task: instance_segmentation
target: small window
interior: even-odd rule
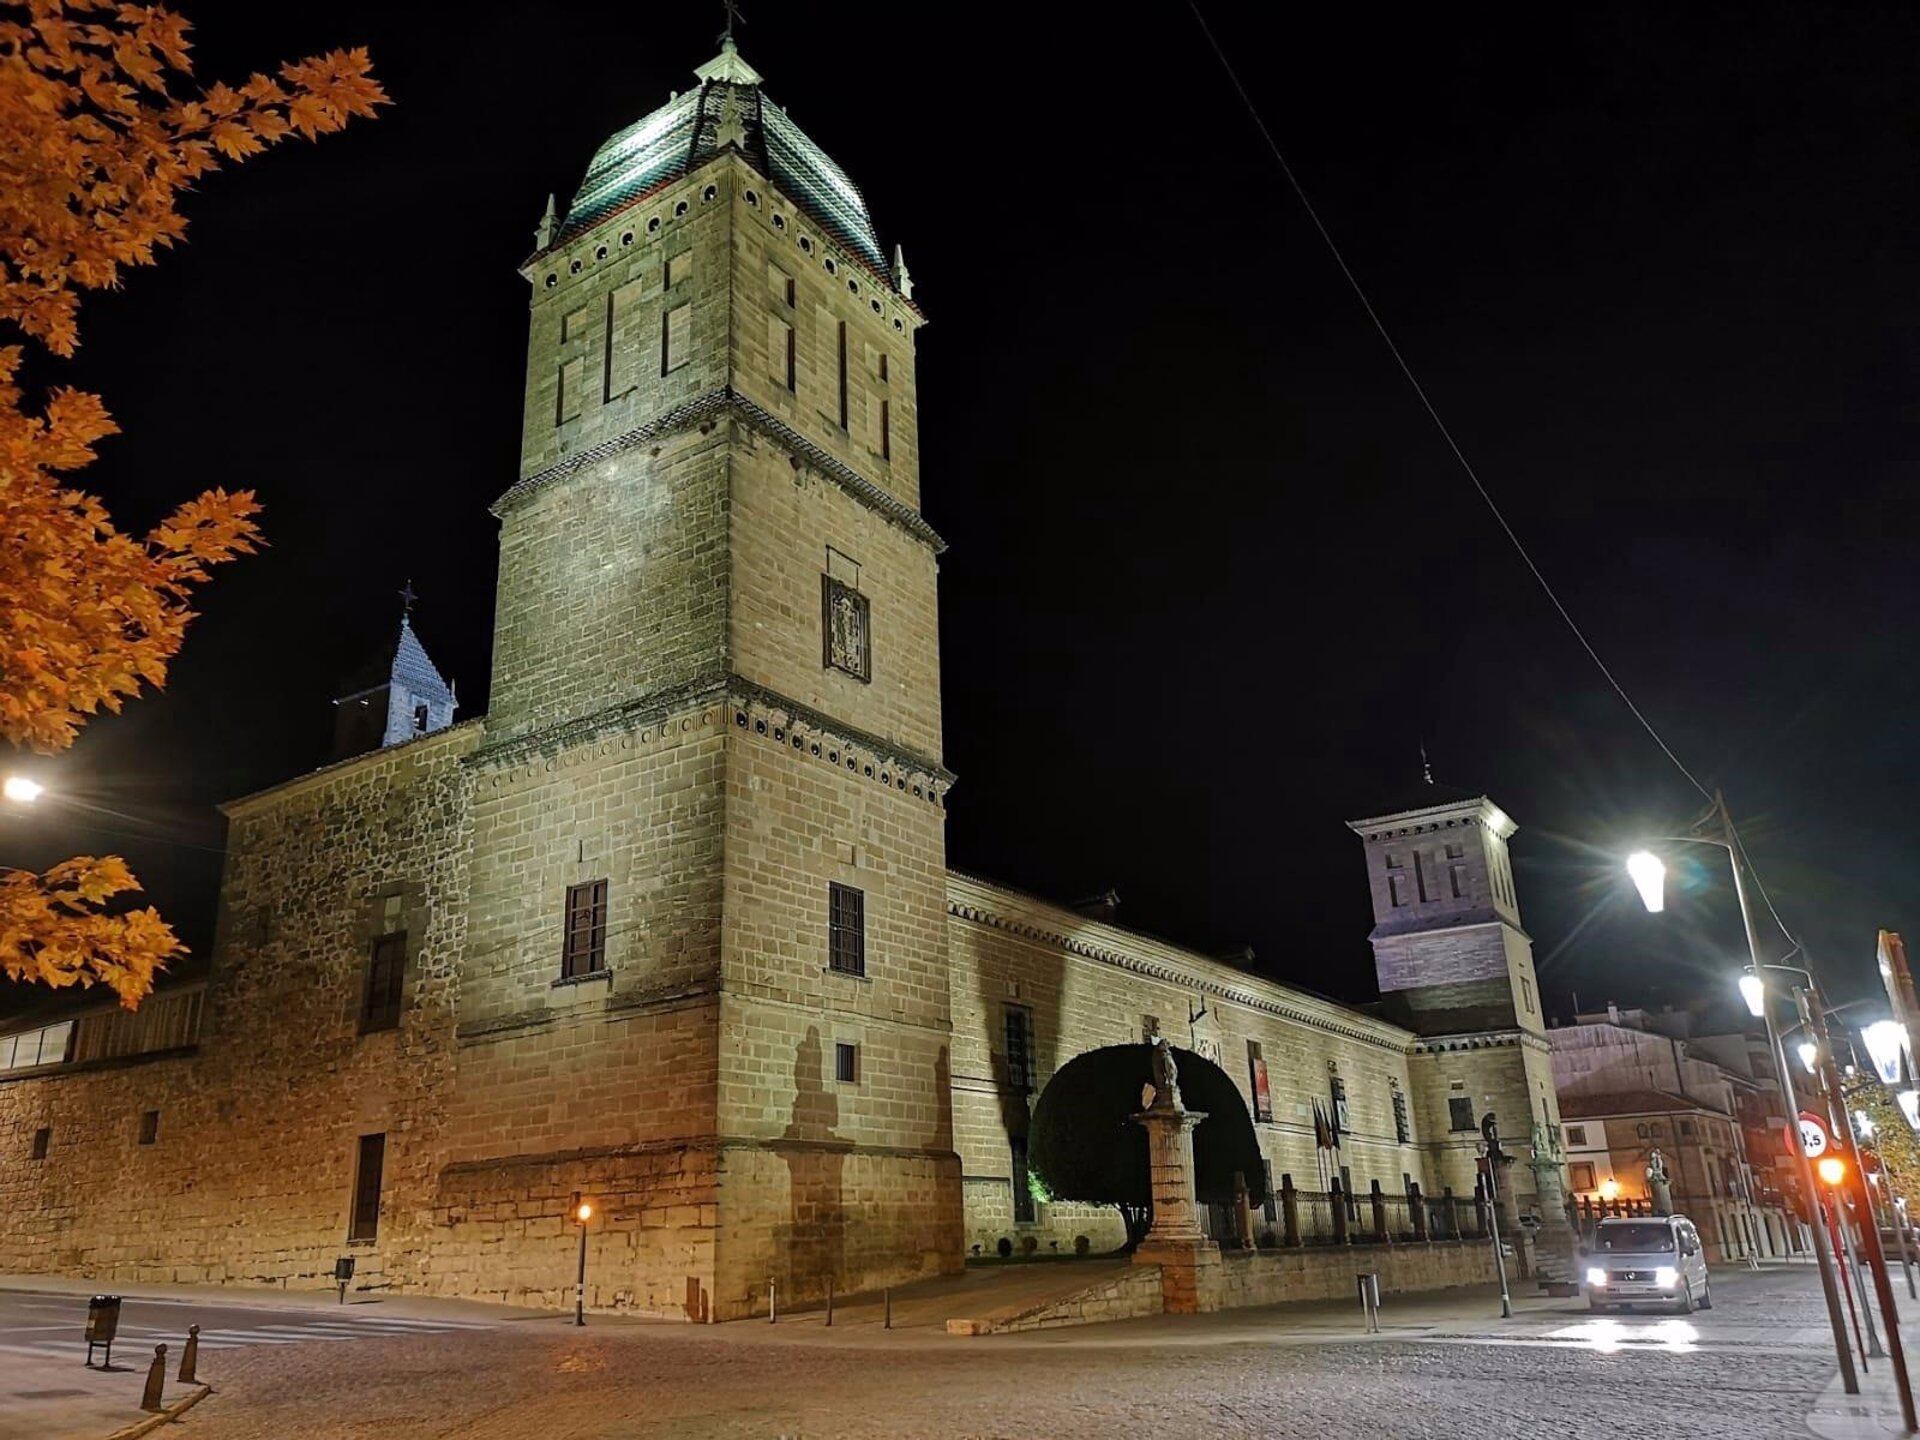
[[[654,234],[658,232],[661,226],[661,220],[659,216],[654,216],[649,219],[646,227],[649,234]]]
[[[662,375],[667,374],[684,365],[690,357],[690,339],[691,305],[683,304],[665,313],[662,324]]]
[[[366,970],[359,1032],[364,1034],[393,1029],[399,1026],[402,1004],[406,946],[406,932],[398,931],[381,935],[373,941]]]
[[[1477,1129],[1473,1113],[1473,1106],[1471,1098],[1466,1096],[1452,1096],[1448,1097],[1449,1129],[1454,1132],[1467,1132]]]
[[[798,243],[803,252],[809,254],[813,252],[813,243],[810,237],[803,235],[799,236]]]
[[[36,1161],[44,1160],[48,1156],[52,1131],[50,1127],[41,1127],[36,1129],[33,1135],[31,1150],[31,1158]]]
[[[1036,1208],[1029,1177],[1027,1137],[1021,1135],[1010,1136],[1010,1174],[1013,1217],[1016,1224],[1032,1224],[1036,1222]]]
[[[1679,1134],[1684,1137],[1692,1137],[1695,1133],[1695,1123],[1690,1119],[1681,1119],[1679,1123]]]
[[[140,1121],[138,1140],[139,1145],[154,1145],[157,1141],[160,1112],[155,1109],[143,1112]]]
[[[855,976],[865,976],[864,892],[857,888],[834,882],[830,884],[829,923],[829,967],[834,971]]]
[[[348,1241],[353,1242],[371,1242],[377,1237],[384,1158],[384,1133],[364,1135],[359,1138]]]
[[[749,206],[754,208],[758,208],[760,203],[760,197],[756,190],[750,188],[744,191],[745,199]]]
[[[703,189],[701,199],[705,202],[710,202],[717,198],[718,192],[717,186],[709,184]]]
[[[677,201],[673,208],[673,217],[678,218],[684,217],[688,213],[690,208],[689,203],[685,200]]]
[[[423,734],[428,730],[430,723],[430,709],[428,704],[421,703],[414,706],[412,718],[413,728],[416,734]]]
[[[785,216],[776,212],[772,217],[772,223],[777,232],[786,230],[786,221]]]
[[[1574,1162],[1569,1165],[1569,1186],[1577,1193],[1596,1190],[1596,1173],[1594,1164],[1590,1162]]]
[[[1009,1004],[1004,1008],[1004,1029],[1008,1085],[1018,1093],[1025,1094],[1033,1089],[1034,1077],[1032,1067],[1032,1025],[1031,1012],[1025,1006]]]
[[[562,978],[571,978],[599,972],[605,969],[605,952],[608,883],[604,878],[569,886],[566,895],[565,931],[563,941]]]
[[[584,386],[585,358],[575,357],[564,362],[559,368],[556,387],[556,423],[561,424],[577,418],[581,415]]]
[[[1531,980],[1522,976],[1520,981],[1523,1003],[1523,1012],[1527,1014],[1533,1014],[1536,1008]]]
[[[848,1084],[858,1083],[858,1046],[847,1043],[835,1043],[835,1063],[836,1079],[839,1083]]]
[[[1396,1086],[1391,1093],[1391,1097],[1397,1142],[1403,1145],[1412,1143],[1412,1133],[1408,1103],[1406,1094]]]
[[[1566,1140],[1569,1145],[1583,1146],[1587,1144],[1586,1131],[1584,1125],[1571,1125],[1566,1128]]]

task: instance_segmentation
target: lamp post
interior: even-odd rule
[[[1742,855],[1723,796],[1716,790],[1710,807],[1695,829],[1712,824],[1720,833],[1663,838],[1678,843],[1712,844],[1727,852],[1753,971],[1740,977],[1740,989],[1753,1015],[1763,1019],[1778,1078],[1791,1153],[1796,1157],[1808,1204],[1813,1210],[1813,1243],[1844,1393],[1859,1394],[1859,1385],[1840,1304],[1832,1257],[1818,1217],[1820,1198],[1811,1163],[1800,1138],[1791,1072],[1767,995],[1756,926],[1743,875]],[[1649,912],[1658,913],[1663,909],[1664,864],[1649,851],[1638,851],[1627,860],[1627,868]]]
[[[587,1223],[594,1212],[591,1203],[581,1199],[576,1195],[573,1217],[579,1229],[578,1264],[576,1293],[576,1309],[575,1326],[584,1326],[584,1286],[587,1256]]]
[[[1817,1073],[1827,1095],[1827,1112],[1837,1151],[1845,1166],[1842,1181],[1850,1187],[1860,1232],[1860,1241],[1874,1285],[1886,1335],[1887,1354],[1893,1368],[1907,1434],[1920,1429],[1898,1321],[1895,1298],[1880,1233],[1879,1220],[1854,1138],[1851,1117],[1846,1105],[1826,1023],[1827,1011],[1811,974],[1792,967],[1772,967],[1792,970],[1806,979],[1806,988],[1796,990],[1796,999],[1811,1037]]]

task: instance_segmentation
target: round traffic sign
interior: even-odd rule
[[[1803,1110],[1797,1117],[1802,1150],[1809,1159],[1819,1158],[1829,1147],[1829,1138],[1825,1123],[1816,1115]]]

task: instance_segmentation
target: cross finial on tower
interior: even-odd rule
[[[1418,741],[1422,767],[1422,776],[1424,783],[1430,786],[1434,784],[1429,761],[1423,737]]]
[[[399,594],[403,601],[403,617],[410,617],[412,611],[417,600],[417,595],[412,586],[410,577],[405,583]]]
[[[744,16],[740,13],[737,0],[722,0],[725,17],[725,25],[719,40],[724,50],[734,49],[734,32],[736,24],[744,20]]]

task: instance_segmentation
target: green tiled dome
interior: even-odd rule
[[[861,192],[847,176],[779,107],[763,96],[759,75],[738,57],[729,38],[720,56],[698,70],[700,85],[607,140],[593,158],[555,239],[566,240],[697,168],[730,143],[838,243],[860,258],[878,278],[887,278],[887,267]]]

